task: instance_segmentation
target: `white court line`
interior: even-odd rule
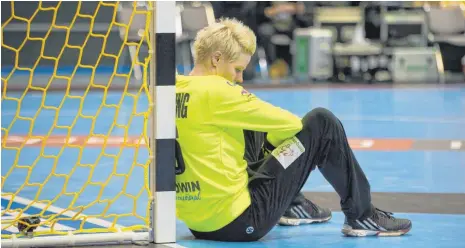
[[[399,122],[408,122],[427,123],[431,123],[452,124],[465,124],[465,118],[431,118],[427,117],[409,116],[375,116],[343,115],[339,115],[338,118],[344,121],[369,121],[390,122],[394,121]]]
[[[162,244],[165,246],[176,248],[187,248],[187,247],[179,245],[180,244]]]
[[[458,141],[455,140],[451,141],[450,146],[450,148],[454,150],[458,150],[461,149],[462,145],[462,141]]]
[[[45,209],[46,206],[48,211],[53,212],[58,214],[59,213],[64,216],[71,217],[76,216],[77,213],[69,210],[65,212],[64,213],[65,209],[53,206],[49,206],[49,208],[46,204],[40,203],[34,203],[30,206],[36,207],[34,208]],[[101,219],[91,218],[92,219],[87,219],[87,222],[90,223],[108,228],[112,225],[112,223]],[[25,198],[19,196],[15,196],[14,199],[15,202],[25,205],[29,205],[32,201]],[[186,248],[186,247],[176,244],[163,244],[163,245],[175,248]],[[1,196],[1,198],[10,201],[12,196],[8,195],[6,196]],[[115,227],[118,228],[124,228],[124,226],[116,224]],[[83,214],[79,214],[80,217],[85,217],[88,215]]]
[[[73,217],[77,215],[78,213],[69,210],[65,210],[65,209],[53,206],[48,206],[45,204],[36,202],[31,205],[32,206],[41,209],[45,209],[48,211],[55,213],[72,218]],[[112,226],[112,223],[105,220],[94,218],[90,218],[86,220],[86,222],[108,228]],[[25,198],[23,198],[19,196],[15,196],[13,201],[24,205],[29,205],[32,201]],[[8,195],[6,196],[1,196],[1,198],[10,201],[12,196]],[[124,226],[119,225],[115,223],[115,228],[123,228]],[[87,217],[87,215],[83,214],[79,214],[78,217]]]
[[[28,214],[23,213],[19,216],[19,213],[15,212],[10,213],[9,211],[8,216],[4,217],[2,217],[2,230],[6,230],[7,231],[13,233],[19,233],[19,230],[14,226],[9,226],[8,228],[4,229],[4,226],[8,226],[10,224],[8,223],[4,223],[5,220],[15,220],[19,217],[22,217],[31,216]],[[65,225],[64,225],[57,223],[55,223],[54,228],[54,230],[61,231],[71,231],[76,229]],[[44,224],[39,226],[38,226],[36,230],[39,231],[50,231],[51,229],[50,225]],[[47,220],[40,218],[41,222],[45,222]]]
[[[32,138],[30,140],[29,138],[26,142],[26,144],[31,145],[29,144],[34,144],[38,143],[42,141],[42,139]],[[23,141],[18,141],[21,142]]]

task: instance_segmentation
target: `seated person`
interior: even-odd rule
[[[194,45],[194,67],[189,76],[178,75],[176,81],[176,95],[177,157],[179,170],[176,177],[177,189],[177,215],[197,238],[222,241],[255,241],[265,236],[280,220],[285,214],[295,212],[295,217],[304,216],[310,219],[299,207],[293,208],[301,190],[311,172],[317,167],[339,195],[342,210],[346,219],[341,232],[348,236],[399,236],[408,232],[412,225],[410,220],[394,218],[393,214],[380,210],[372,204],[369,182],[351,150],[343,127],[338,118],[327,109],[317,108],[310,111],[301,119],[293,114],[259,99],[239,85],[243,81],[242,75],[256,49],[256,36],[247,26],[234,19],[224,19],[205,28],[198,33]],[[326,211],[315,206],[316,217],[329,216]],[[297,203],[298,206],[310,204]]]

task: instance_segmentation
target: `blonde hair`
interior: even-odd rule
[[[250,55],[254,55],[256,48],[256,36],[252,30],[241,22],[235,19],[225,18],[219,20],[219,21],[204,28],[197,33],[194,44],[194,63],[204,63],[213,52],[218,51],[222,52],[230,62],[237,60],[241,53],[244,52]]]

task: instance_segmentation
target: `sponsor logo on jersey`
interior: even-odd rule
[[[184,201],[196,201],[201,199],[201,189],[200,182],[198,181],[188,181],[186,182],[177,182],[176,185],[176,196],[177,200]]]
[[[181,119],[187,118],[188,112],[188,103],[190,98],[190,94],[188,93],[176,93],[176,118],[183,118]]]

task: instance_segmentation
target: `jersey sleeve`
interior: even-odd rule
[[[241,129],[264,132],[268,132],[267,139],[275,148],[285,140],[292,137],[302,129],[302,123],[300,118],[290,112],[266,102],[258,98],[253,94],[244,89],[242,86],[226,82],[218,82],[209,89],[209,104],[211,112],[212,124],[224,127],[241,128]]]

